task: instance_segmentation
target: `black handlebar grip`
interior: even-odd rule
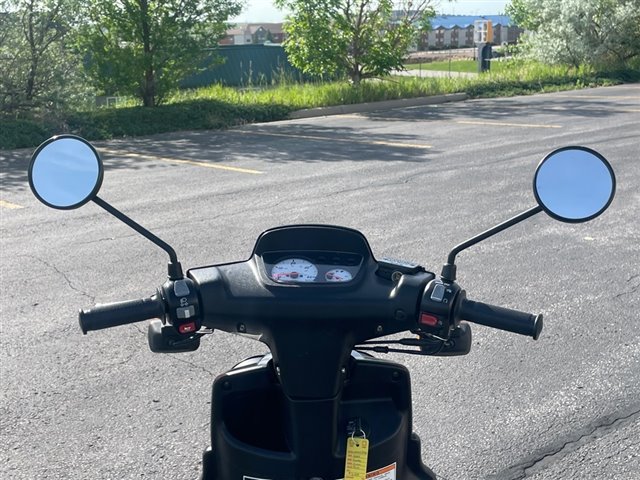
[[[463,299],[461,302],[459,314],[460,318],[475,323],[531,337],[537,341],[543,327],[543,318],[542,314],[535,315],[479,302]]]
[[[135,300],[97,305],[90,309],[79,311],[79,323],[84,335],[89,331],[98,330],[133,323],[150,319],[163,317],[165,312],[163,300],[157,295],[150,296],[152,297]]]

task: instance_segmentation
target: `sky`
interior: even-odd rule
[[[509,0],[457,0],[450,2],[446,0],[441,0],[439,5],[436,9],[438,13],[445,14],[474,15],[490,15],[503,13]],[[240,16],[230,20],[233,22],[280,22],[284,19],[285,14],[273,6],[272,0],[245,0],[246,6]]]

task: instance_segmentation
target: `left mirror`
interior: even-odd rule
[[[71,209],[78,208],[94,198],[100,189],[103,177],[103,165],[97,152],[92,145],[82,138],[71,135],[60,135],[47,140],[37,148],[32,157],[29,168],[29,182],[34,195],[47,206],[58,209]]]

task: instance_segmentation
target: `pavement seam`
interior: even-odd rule
[[[490,476],[489,479],[514,480],[523,480],[539,473],[546,467],[565,457],[569,454],[575,451],[584,445],[604,436],[620,427],[632,422],[636,417],[640,416],[640,408],[636,408],[634,411],[617,416],[611,416],[603,417],[592,423],[591,427],[587,432],[583,429],[581,434],[562,443],[557,443],[555,448],[549,450],[527,460],[507,468],[498,474]]]

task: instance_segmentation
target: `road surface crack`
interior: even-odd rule
[[[631,290],[622,292],[614,296],[615,300],[616,299],[621,297],[624,296],[632,294],[636,292],[640,289],[640,281],[637,286],[636,284]],[[628,279],[626,283],[630,283],[634,280],[640,277],[640,273],[632,276]]]
[[[196,369],[199,369],[212,376],[213,376],[217,375],[215,373],[196,363],[191,361],[180,358],[175,354],[170,354],[171,358],[180,362],[188,365]]]
[[[491,477],[495,480],[499,479],[504,480],[523,480],[536,474],[583,446],[592,442],[604,436],[617,429],[634,421],[640,414],[640,407],[634,410],[625,412],[618,416],[608,416],[600,419],[591,424],[588,428],[583,430],[576,436],[563,442],[557,443],[548,450],[510,467]]]
[[[370,189],[376,191],[377,189],[391,187],[401,186],[412,183],[415,179],[425,174],[423,173],[417,173],[415,174],[408,175],[404,177],[404,178],[388,182],[384,182],[373,185],[374,184],[368,184],[357,187],[350,187],[346,189],[338,190],[331,192],[330,196],[334,196],[347,193],[351,193]],[[315,198],[325,198],[327,194],[323,194]]]
[[[70,289],[89,299],[93,305],[95,303],[95,297],[82,290],[74,285],[67,274],[61,270],[55,265],[44,260],[43,259],[33,255],[21,255],[20,257],[30,258],[31,259],[36,260],[43,264],[55,272],[62,277]]]

